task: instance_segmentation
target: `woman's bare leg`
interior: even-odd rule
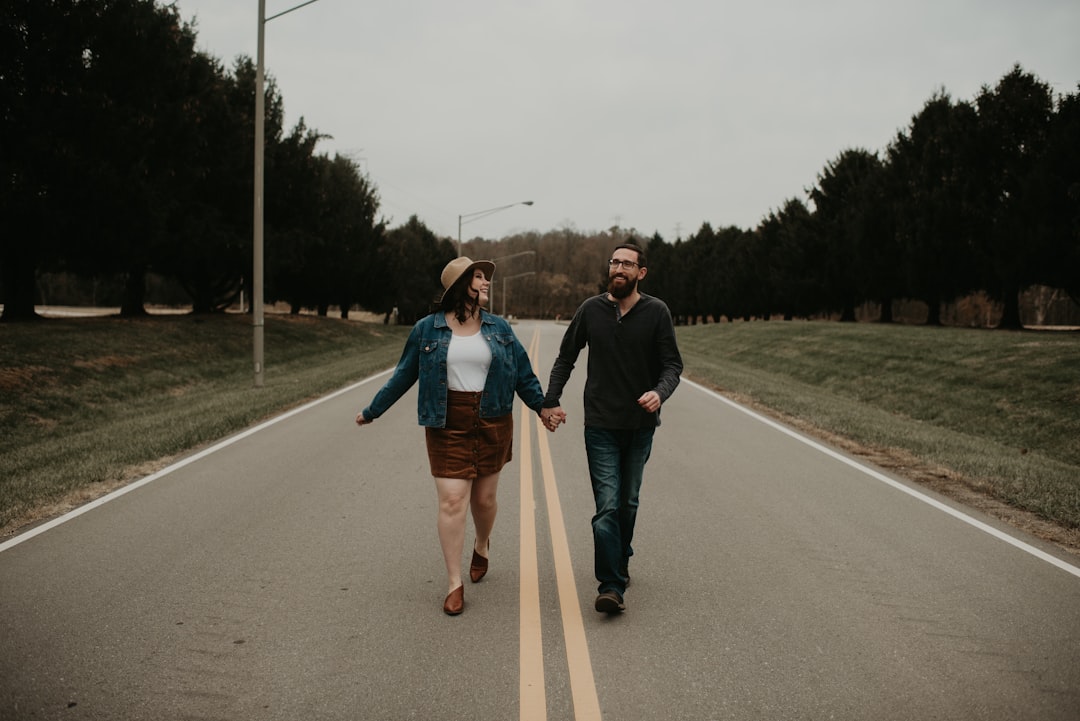
[[[448,593],[462,585],[462,565],[461,558],[464,544],[466,520],[473,482],[461,479],[435,478],[439,504],[438,517],[438,532],[447,572],[448,586]]]
[[[488,546],[498,509],[497,498],[497,489],[499,478],[499,472],[488,476],[479,477],[472,485],[470,505],[475,528],[474,550],[483,557],[488,558]]]

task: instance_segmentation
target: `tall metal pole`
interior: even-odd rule
[[[535,270],[517,274],[511,276],[502,278],[503,285],[502,306],[501,314],[505,319],[506,315],[507,282],[507,280],[528,276],[535,275]]]
[[[264,272],[263,223],[265,129],[264,58],[265,0],[258,1],[257,58],[255,113],[254,180],[254,235],[253,239],[254,247],[252,297],[254,333],[254,387],[263,387],[264,347],[263,279]]]
[[[462,244],[461,233],[462,225],[498,212],[520,205],[532,206],[535,202],[531,201],[522,201],[501,206],[481,211],[458,215],[458,257],[462,256]],[[462,221],[465,218],[469,218],[469,220]]]
[[[536,256],[536,251],[528,250],[529,251],[524,251],[507,256],[500,257],[492,260],[496,264],[503,261],[527,255],[531,255]],[[496,284],[493,282],[490,287],[489,292],[489,308],[491,312],[494,312],[495,304],[495,292]],[[505,282],[504,284],[504,293],[505,291]]]
[[[266,23],[319,0],[309,0],[267,18],[265,14],[265,0],[258,0],[257,57],[255,101],[254,179],[252,304],[254,335],[254,387],[263,387],[264,355],[264,322],[263,299],[264,264],[264,166],[265,144],[265,88],[264,34]]]

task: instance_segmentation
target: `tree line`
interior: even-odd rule
[[[1018,65],[971,101],[955,100],[944,90],[935,93],[881,152],[849,148],[827,163],[803,198],[789,198],[751,230],[705,223],[689,237],[670,239],[621,228],[584,234],[571,227],[492,240],[467,240],[465,251],[474,257],[505,258],[495,278],[494,311],[541,317],[565,316],[604,284],[604,261],[613,244],[633,236],[647,246],[650,262],[647,290],[665,299],[680,323],[711,319],[830,316],[853,321],[857,309],[872,304],[888,322],[898,301],[918,300],[928,308],[926,323],[941,323],[945,306],[980,291],[1001,305],[999,328],[1020,327],[1020,294],[1034,284],[1061,290],[1080,306],[1080,104],[1076,91],[1056,97],[1049,86]],[[240,298],[251,269],[255,68],[250,58],[239,57],[231,68],[195,48],[196,28],[181,20],[176,6],[149,0],[0,0],[0,138],[0,207],[4,220],[0,258],[0,288],[5,320],[32,318],[43,274],[116,279],[122,315],[145,313],[148,278],[164,278],[183,289],[196,313],[222,311]],[[351,158],[316,151],[324,136],[301,121],[286,131],[282,96],[271,77],[266,84],[265,300],[322,312],[360,308],[408,323],[429,311],[440,268],[457,253],[451,238],[438,237],[416,215],[394,229],[380,216],[378,190]]]
[[[0,209],[4,225],[0,261],[0,280],[5,320],[33,318],[37,277],[46,272],[121,279],[123,315],[144,313],[148,273],[163,276],[184,288],[196,313],[219,311],[237,300],[250,273],[252,259],[255,66],[250,58],[240,57],[231,69],[195,47],[196,28],[181,20],[177,7],[148,0],[2,0],[0,16],[0,184]],[[273,249],[265,265],[267,300],[314,307],[376,305],[389,288],[374,259],[385,238],[376,190],[352,158],[317,153],[316,145],[324,136],[299,121],[290,131],[283,128],[284,102],[272,77],[266,82],[265,239]]]
[[[934,94],[881,154],[862,149],[848,149],[826,165],[807,194],[810,205],[794,197],[750,231],[704,225],[693,236],[670,245],[655,237],[649,246],[656,264],[664,269],[653,287],[667,298],[676,316],[748,317],[838,315],[840,320],[853,321],[858,307],[871,302],[880,308],[880,321],[891,322],[894,302],[906,299],[922,301],[928,309],[927,324],[940,324],[943,306],[978,291],[1001,304],[1000,328],[1021,328],[1020,299],[1022,292],[1035,284],[1061,289],[1080,305],[1080,101],[1076,92],[1056,99],[1049,86],[1016,65],[993,87],[984,86],[973,102],[953,100],[945,91]]]

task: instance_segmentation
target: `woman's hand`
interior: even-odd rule
[[[553,408],[545,408],[541,410],[540,417],[543,424],[550,432],[555,432],[559,425],[566,422],[566,413],[559,407]]]
[[[372,421],[367,420],[364,416],[362,412],[357,414],[355,421],[357,425],[361,426],[372,423]]]

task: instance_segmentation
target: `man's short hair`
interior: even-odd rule
[[[630,241],[617,245],[613,250],[625,249],[632,250],[638,254],[638,265],[643,268],[647,266],[647,259],[644,249],[639,245],[631,241]]]

